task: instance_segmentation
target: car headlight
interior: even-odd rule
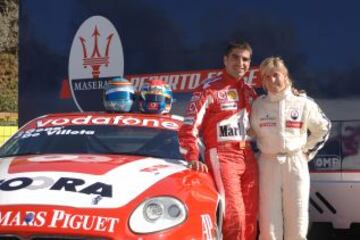
[[[186,208],[183,203],[176,199],[172,197],[156,197],[147,200],[141,203],[135,210],[132,214],[130,218],[129,225],[132,231],[138,233],[149,233],[159,231],[173,227],[185,221],[187,214]]]

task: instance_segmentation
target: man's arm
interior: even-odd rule
[[[199,133],[203,123],[206,112],[211,101],[211,96],[204,90],[200,87],[195,90],[192,96],[190,101],[187,106],[185,114],[184,122],[178,133],[179,138],[180,152],[184,157],[184,159],[190,162],[189,166],[194,170],[203,171],[207,171],[207,167],[203,163],[199,161],[199,149],[198,145],[199,137]]]

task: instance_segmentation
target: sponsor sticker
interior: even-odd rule
[[[229,89],[227,90],[222,90],[217,92],[217,96],[220,101],[225,102],[235,102],[239,101],[239,97],[237,92],[236,89]]]
[[[260,127],[262,128],[263,127],[275,127],[277,125],[276,122],[267,122],[263,123],[260,123]]]
[[[237,91],[234,89],[231,89],[227,90],[227,97],[228,101],[239,101],[239,99]]]
[[[47,136],[53,136],[72,135],[94,135],[96,131],[90,130],[84,130],[86,129],[76,130],[69,129],[62,127],[50,127],[48,128],[43,128],[31,129],[17,133],[16,138],[26,139],[27,138],[33,137],[37,137],[43,134]]]
[[[124,156],[123,160],[116,157],[112,157],[113,161],[109,162],[101,162],[93,164],[78,162],[66,161],[64,154],[64,161],[47,162],[37,158],[36,161],[26,162],[26,157],[4,159],[0,165],[9,166],[7,172],[3,170],[0,179],[0,206],[4,206],[0,210],[6,208],[10,203],[13,205],[59,205],[73,208],[108,209],[118,208],[125,205],[142,194],[148,189],[159,182],[164,180],[175,173],[186,171],[186,167],[177,163],[155,158],[145,158],[142,156]],[[127,181],[130,179],[137,179],[137,181]]]
[[[289,128],[302,128],[303,122],[295,121],[286,121],[286,127]]]
[[[20,177],[5,179],[0,179],[0,192],[5,192],[16,191],[22,189],[35,190],[42,189],[46,189],[56,191],[66,191],[79,193],[86,194],[93,194],[111,198],[113,194],[112,185],[101,182],[89,183],[83,179],[79,178],[61,177],[57,179],[52,178],[44,176],[38,176],[36,177]]]
[[[152,102],[148,103],[148,106],[147,106],[149,110],[158,110],[159,108],[159,103],[157,102]]]
[[[265,127],[275,127],[277,125],[276,121],[276,117],[272,116],[270,115],[272,114],[266,113],[266,115],[259,118],[260,122],[259,126],[260,128]]]
[[[109,116],[96,116],[89,115],[85,116],[71,118],[65,117],[53,118],[49,118],[44,120],[40,120],[36,121],[36,126],[39,128],[43,128],[53,126],[81,125],[108,125],[131,126],[142,126],[149,127],[170,129],[175,130],[179,128],[179,125],[175,121],[167,120],[155,119],[147,116],[143,118],[141,117],[126,116],[120,115],[116,115],[108,117]]]
[[[226,137],[233,137],[240,136],[240,128],[237,126],[232,126],[229,124],[227,125],[225,125],[219,126],[219,130],[220,136],[221,138]]]
[[[276,119],[276,117],[272,116],[271,115],[267,113],[265,116],[260,118],[260,121],[269,121],[270,120],[275,121]]]
[[[339,156],[335,155],[318,155],[313,159],[312,163],[316,171],[317,170],[337,170],[341,169],[341,161]]]
[[[237,105],[236,102],[232,102],[230,103],[222,103],[221,106],[221,110],[227,111],[225,110],[235,110],[237,109]]]
[[[223,120],[217,124],[217,135],[218,141],[233,141],[244,140],[246,137],[246,130],[249,129],[249,121],[247,113],[244,109],[239,112],[228,118]]]
[[[212,235],[212,233],[214,226],[212,225],[211,218],[209,214],[203,214],[205,215],[201,215],[202,227],[202,233],[203,237],[202,239],[210,240],[214,239]]]
[[[28,226],[33,227],[45,227],[51,229],[64,229],[79,230],[93,232],[106,232],[113,233],[121,219],[113,217],[97,215],[78,214],[71,212],[67,212],[64,210],[54,209],[50,211],[0,211],[0,226],[5,227],[24,227]]]

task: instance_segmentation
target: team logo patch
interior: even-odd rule
[[[150,102],[147,107],[149,110],[158,110],[159,108],[159,103],[157,102]]]
[[[266,115],[262,117],[260,117],[260,125],[259,123],[260,128],[267,127],[276,127],[277,125],[276,121],[276,117],[272,116],[268,113],[266,113]]]
[[[230,89],[229,91],[228,89],[227,96],[228,100],[231,101],[238,101],[239,99],[237,92],[235,89]]]
[[[218,91],[217,96],[220,101],[224,101],[231,102],[239,101],[239,97],[237,92],[236,89],[227,89],[229,90],[224,90]]]
[[[299,116],[299,112],[295,109],[293,109],[290,114],[291,119],[296,120]]]
[[[219,90],[217,96],[218,94],[218,99],[223,100],[227,99],[226,98],[226,91],[224,90],[220,91]]]
[[[275,121],[276,119],[276,117],[272,116],[268,113],[267,112],[265,116],[260,118],[260,121],[268,121],[272,120]]]

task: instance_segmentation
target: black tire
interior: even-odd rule
[[[335,231],[331,223],[312,223],[311,227],[308,234],[308,240],[339,240],[336,235]]]

